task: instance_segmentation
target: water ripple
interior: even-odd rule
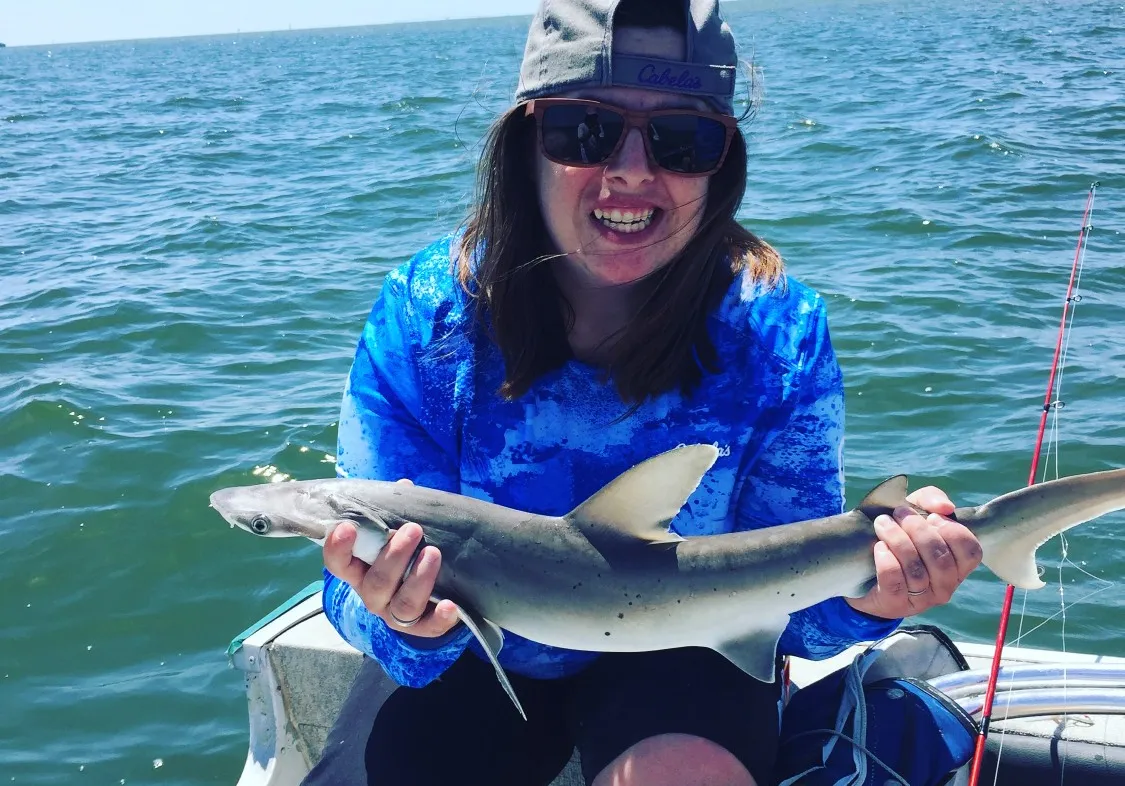
[[[245,755],[245,709],[240,678],[223,663],[229,638],[320,572],[315,546],[235,537],[206,505],[210,490],[274,478],[331,477],[339,394],[362,323],[386,271],[462,219],[486,125],[510,102],[526,30],[525,19],[4,50],[0,62],[0,478],[0,536],[0,706],[18,708],[0,717],[0,770],[22,784],[150,780],[157,759],[162,783],[233,782]],[[985,4],[962,0],[925,8],[904,1],[799,0],[728,8],[733,29],[764,80],[764,101],[747,128],[751,167],[741,219],[784,253],[794,274],[824,293],[848,391],[850,499],[897,471],[945,488],[972,505],[1024,482],[1086,187],[1102,179],[1066,379],[1060,470],[1075,473],[1121,465],[1125,431],[1120,405],[1125,376],[1121,302],[1125,302],[1125,32],[1118,5],[1102,0]],[[1125,655],[1119,620],[1125,595],[1115,586],[1067,613],[1067,647]],[[958,636],[991,641],[1002,587],[982,571],[968,581],[955,605],[932,616]],[[1073,532],[1069,553],[1094,575],[1125,583],[1119,515]],[[1054,592],[1029,595],[1027,629],[1059,610]],[[1076,571],[1066,593],[1076,601],[1095,585]],[[1031,643],[1055,647],[1059,631],[1054,622],[1037,631]]]

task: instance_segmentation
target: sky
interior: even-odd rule
[[[537,5],[536,0],[0,0],[0,42],[12,46],[280,30],[351,26],[440,19],[531,14]]]

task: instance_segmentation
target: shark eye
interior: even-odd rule
[[[250,527],[253,532],[260,535],[266,534],[271,530],[272,525],[268,517],[261,515],[257,515],[250,522]]]

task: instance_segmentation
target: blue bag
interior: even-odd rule
[[[784,709],[779,754],[775,771],[778,786],[937,786],[946,782],[972,757],[978,726],[957,704],[926,683],[926,679],[969,668],[948,637],[932,626],[903,629],[870,647],[849,665],[808,686],[798,689]]]

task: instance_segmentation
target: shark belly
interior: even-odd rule
[[[506,572],[480,600],[483,614],[502,627],[543,644],[574,649],[613,652],[645,651],[690,646],[705,646],[720,650],[725,642],[761,634],[779,636],[791,613],[842,594],[860,595],[874,574],[870,551],[874,539],[862,538],[813,554],[773,554],[767,549],[743,551],[738,561],[693,560],[690,547],[682,543],[680,558],[660,562],[642,554],[635,563],[614,565],[603,563],[579,571],[572,560],[565,570],[544,571],[532,582],[523,571]]]

